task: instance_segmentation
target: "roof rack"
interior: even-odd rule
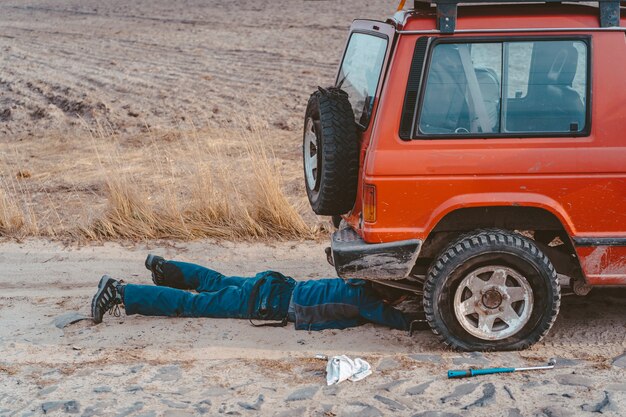
[[[550,3],[561,3],[563,0],[470,0],[466,1],[456,0],[414,0],[414,8],[417,9],[435,5],[437,17],[437,29],[444,33],[454,33],[456,27],[457,13],[457,7],[460,3],[465,4],[507,4]],[[620,27],[620,0],[597,0],[599,12],[600,23],[600,27]],[[579,0],[565,0],[569,3],[589,3],[589,1]]]

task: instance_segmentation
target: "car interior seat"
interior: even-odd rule
[[[572,86],[576,74],[578,61],[578,50],[571,44],[558,52],[547,75],[549,82],[546,87],[547,92],[548,104],[553,108],[555,130],[562,131],[578,131],[584,129],[585,113],[585,109],[580,95],[576,92]]]
[[[583,129],[585,121],[585,107],[579,93],[573,87],[573,82],[578,68],[578,52],[571,42],[557,41],[551,42],[536,42],[533,49],[527,96],[523,99],[514,99],[509,101],[507,116],[507,131],[549,132],[575,132]]]

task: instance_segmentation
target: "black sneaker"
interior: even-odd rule
[[[102,322],[104,314],[108,311],[110,314],[114,314],[117,318],[120,315],[119,304],[122,304],[122,296],[118,290],[121,284],[121,282],[114,279],[107,275],[103,275],[98,285],[98,289],[92,300],[91,308],[93,321],[97,324]]]
[[[165,276],[163,270],[163,265],[166,261],[163,257],[151,254],[149,254],[146,259],[145,264],[146,268],[152,272],[152,279],[155,285],[160,286],[166,285],[166,281]]]

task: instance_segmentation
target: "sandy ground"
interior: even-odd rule
[[[180,123],[192,121],[196,124],[230,127],[241,122],[243,114],[256,114],[278,129],[300,130],[307,97],[319,85],[332,85],[350,23],[356,17],[383,19],[393,13],[395,5],[387,1],[296,1],[288,0],[253,2],[218,0],[186,0],[173,3],[165,0],[112,1],[84,0],[39,0],[31,1],[1,0],[0,8],[0,133],[19,136],[29,135],[40,136],[44,131],[67,130],[81,124],[81,119],[90,125],[95,119],[119,132],[137,132],[148,128],[176,128]]]
[[[599,291],[586,298],[566,297],[559,318],[546,339],[529,350],[517,353],[460,354],[443,349],[429,330],[410,335],[373,325],[342,331],[305,332],[286,328],[254,328],[244,320],[147,318],[136,316],[108,317],[97,327],[87,320],[58,329],[53,320],[70,312],[89,315],[89,303],[100,275],[105,272],[135,283],[151,283],[142,261],[149,250],[167,257],[210,264],[228,274],[251,274],[269,267],[301,279],[333,275],[333,269],[325,263],[322,244],[295,242],[274,245],[201,242],[162,246],[130,247],[114,244],[77,248],[36,240],[21,243],[3,242],[0,257],[0,416],[22,416],[47,414],[174,416],[205,415],[296,415],[357,416],[400,415],[444,416],[469,415],[494,416],[568,416],[599,412],[610,416],[626,413],[626,386],[624,382],[626,358],[620,358],[626,349],[625,326],[626,299],[623,292]],[[315,353],[356,355],[369,360],[375,371],[362,382],[325,387],[325,362],[311,358]],[[480,377],[469,380],[446,380],[446,369],[473,366],[541,365],[556,356],[561,364],[553,371]]]

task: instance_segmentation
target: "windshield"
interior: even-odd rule
[[[384,59],[388,42],[386,38],[360,33],[352,33],[347,47],[337,81],[337,85],[347,92],[355,115],[355,121],[363,127],[367,127],[370,117]]]

